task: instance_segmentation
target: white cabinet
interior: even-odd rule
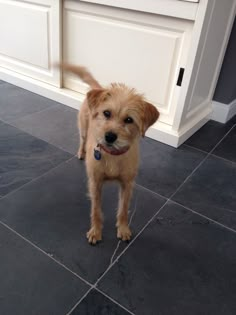
[[[66,0],[62,1],[42,0],[20,1],[0,0],[0,34],[1,38],[0,55],[0,78],[21,86],[79,109],[80,101],[84,99],[88,87],[76,77],[66,73],[62,74],[50,66],[53,61],[64,61],[87,66],[101,84],[106,85],[112,82],[123,82],[145,94],[147,99],[159,108],[161,114],[159,121],[147,132],[148,136],[176,147],[190,136],[208,120],[212,111],[211,101],[227,42],[235,15],[236,0],[219,1],[215,0],[135,0],[122,1],[118,0]],[[14,24],[10,24],[10,19],[14,19]]]
[[[58,86],[59,78],[59,70],[51,68],[52,62],[58,61],[60,57],[60,14],[60,1],[50,0],[35,0],[28,2],[24,1],[0,0],[0,66],[36,79]]]

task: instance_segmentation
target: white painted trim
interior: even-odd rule
[[[179,146],[183,143],[196,132],[206,123],[210,120],[212,112],[212,109],[211,102],[205,103],[206,102],[202,103],[205,104],[205,109],[201,111],[200,111],[193,116],[191,120],[186,122],[186,124],[182,126],[179,132],[179,137],[178,146]]]
[[[192,37],[192,42],[188,57],[188,60],[185,69],[185,71],[182,83],[180,96],[177,105],[178,111],[176,111],[174,120],[173,125],[174,130],[178,130],[181,124],[183,117],[183,112],[186,105],[186,98],[188,94],[189,89],[191,86],[191,80],[193,80],[192,73],[195,66],[196,58],[199,52],[199,42],[200,44],[202,34],[201,31],[204,25],[208,6],[209,4],[208,0],[201,0],[198,6],[198,9],[194,25]]]
[[[182,144],[197,131],[208,121],[209,121],[211,116],[212,110],[211,102],[209,102],[206,106],[205,110],[200,112],[194,116],[192,120],[187,122],[178,132],[172,129],[171,126],[158,122],[152,127],[147,130],[146,136],[169,145],[177,148],[178,147]]]
[[[213,112],[211,118],[211,119],[222,123],[226,123],[229,120],[235,115],[236,115],[236,99],[229,104],[226,104],[214,101],[212,103],[213,108]]]

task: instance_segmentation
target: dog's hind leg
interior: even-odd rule
[[[88,126],[89,118],[85,108],[82,106],[80,111],[78,115],[79,134],[80,136],[80,144],[78,152],[78,154],[77,154],[79,159],[83,159],[85,158],[86,150],[86,143],[88,130]]]

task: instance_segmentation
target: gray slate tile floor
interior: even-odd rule
[[[115,213],[117,201],[117,187],[113,185],[104,186],[103,207],[105,217],[103,242],[94,247],[87,244],[85,234],[89,226],[89,201],[86,194],[86,177],[84,164],[75,157],[78,144],[78,134],[76,124],[77,111],[7,83],[0,81],[0,277],[0,315],[124,315],[128,314],[153,315],[188,314],[227,315],[236,314],[235,290],[236,286],[236,123],[235,117],[225,125],[210,121],[177,150],[147,138],[141,141],[141,164],[130,208],[130,222],[133,232],[133,238],[128,244],[116,240]]]

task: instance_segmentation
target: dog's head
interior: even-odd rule
[[[158,110],[151,104],[145,101],[142,95],[136,93],[134,89],[130,89],[123,84],[111,84],[110,88],[102,89],[93,89],[87,93],[87,99],[92,118],[92,131],[98,143],[109,149],[113,148],[115,150],[122,150],[131,146],[134,141],[141,136],[144,136],[146,131],[151,125],[155,123],[159,116]]]

